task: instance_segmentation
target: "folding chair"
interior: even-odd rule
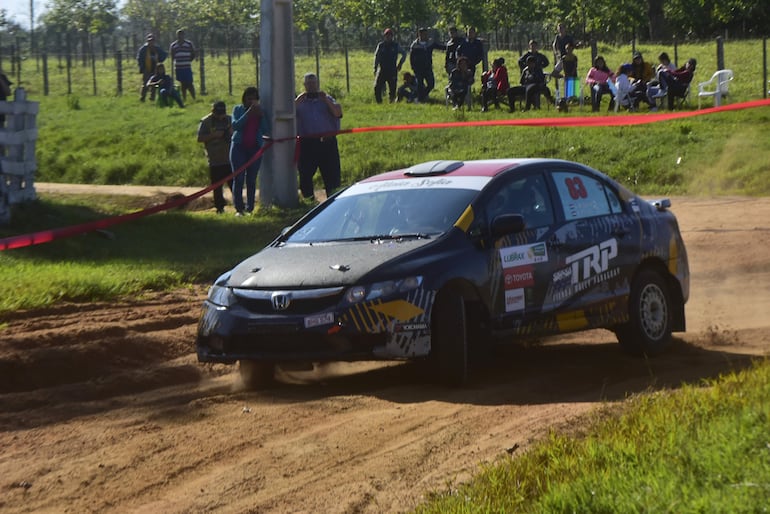
[[[581,108],[584,103],[582,87],[582,82],[576,77],[564,77],[564,98],[566,98],[568,102],[577,102]]]

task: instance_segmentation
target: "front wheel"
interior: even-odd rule
[[[274,381],[275,366],[273,362],[245,360],[239,361],[239,370],[241,381],[247,389],[260,389],[270,386]]]
[[[671,344],[672,322],[672,301],[665,280],[656,272],[649,270],[645,270],[640,272],[634,280],[631,289],[629,301],[629,321],[616,329],[616,334],[621,347],[629,353],[636,355],[645,355],[652,356],[662,352]]]
[[[466,382],[468,366],[467,329],[465,306],[462,296],[453,292],[442,292],[437,298],[433,307],[432,322],[431,352],[438,380],[452,386],[461,386]]]

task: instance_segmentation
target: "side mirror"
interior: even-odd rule
[[[495,239],[511,234],[523,231],[526,225],[523,216],[519,214],[504,214],[495,217],[491,224],[491,236]]]

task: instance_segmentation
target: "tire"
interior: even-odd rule
[[[432,322],[431,350],[436,376],[439,382],[452,386],[461,386],[466,383],[468,370],[467,326],[464,300],[461,295],[453,292],[443,292],[438,297],[433,307]]]
[[[616,329],[617,338],[623,350],[631,354],[653,356],[661,353],[671,344],[673,303],[666,282],[658,273],[651,270],[643,270],[637,275],[632,284],[629,301],[629,321]]]
[[[274,383],[274,379],[275,367],[274,363],[265,361],[259,361],[241,360],[239,363],[239,371],[242,384],[248,389],[252,390],[265,388]]]

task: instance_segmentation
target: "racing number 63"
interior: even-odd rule
[[[580,177],[577,176],[575,177],[565,179],[565,184],[567,188],[572,199],[576,200],[582,198],[587,198],[587,191]]]

